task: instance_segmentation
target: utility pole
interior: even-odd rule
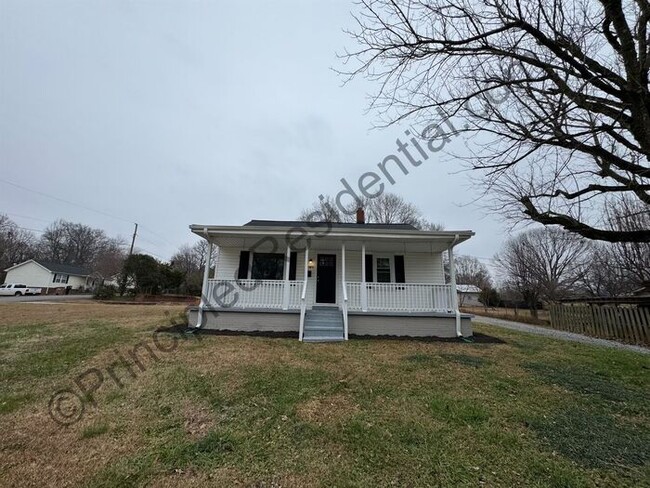
[[[136,222],[134,225],[135,226],[129,253],[129,257],[132,255],[134,247],[135,240],[137,235],[138,225]]]
[[[137,223],[134,223],[134,227],[135,226],[131,244],[128,257],[130,258],[132,255],[134,247],[135,241],[137,235],[138,225]],[[123,296],[126,289],[127,281],[127,276],[124,272],[124,270],[123,269],[120,290],[120,295]]]

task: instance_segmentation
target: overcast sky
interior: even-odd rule
[[[352,25],[353,3],[345,1],[226,2],[208,1],[129,2],[0,0],[0,209],[24,228],[42,229],[58,217],[105,229],[110,234],[130,238],[134,221],[142,225],[136,247],[167,259],[179,245],[196,240],[187,229],[190,223],[240,225],[251,219],[292,219],[321,194],[337,194],[343,177],[352,183],[396,150],[396,140],[409,125],[380,130],[370,128],[379,120],[375,113],[366,113],[368,97],[378,86],[361,78],[346,86],[332,68],[342,67],[335,54],[355,45],[342,29]],[[443,223],[447,229],[473,229],[477,237],[461,245],[458,252],[490,259],[507,233],[496,216],[485,216],[479,205],[470,204],[476,195],[467,175],[435,155],[407,175],[395,172],[395,183],[387,188],[417,205],[430,221]]]

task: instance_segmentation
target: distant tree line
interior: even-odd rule
[[[32,231],[21,228],[6,215],[0,213],[0,271],[29,259],[36,259],[50,262],[72,264],[77,265],[100,275],[104,278],[108,278],[120,272],[126,255],[124,241],[120,238],[109,237],[103,230],[91,227],[83,224],[70,222],[65,220],[58,220],[49,225],[39,237]]]
[[[440,230],[444,228],[442,224],[430,222],[416,205],[406,201],[403,197],[392,193],[383,193],[373,198],[366,198],[352,202],[343,210],[339,207],[333,197],[326,195],[301,212],[297,220],[312,222],[356,223],[356,208],[362,208],[365,213],[365,222],[370,223],[393,224],[409,224],[421,230]]]

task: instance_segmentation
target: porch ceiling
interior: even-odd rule
[[[246,226],[217,226],[193,225],[189,228],[196,234],[211,241],[218,246],[254,249],[264,253],[286,249],[287,242],[295,250],[303,250],[307,245],[312,250],[328,250],[339,249],[344,242],[348,251],[359,251],[365,242],[367,252],[438,252],[447,249],[450,245],[467,240],[475,234],[469,230],[432,232],[405,230],[379,231],[375,229],[360,229],[350,230],[331,228],[275,228]]]

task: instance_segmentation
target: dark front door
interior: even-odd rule
[[[318,254],[317,269],[317,278],[316,301],[318,303],[336,303],[336,255],[326,254]]]

